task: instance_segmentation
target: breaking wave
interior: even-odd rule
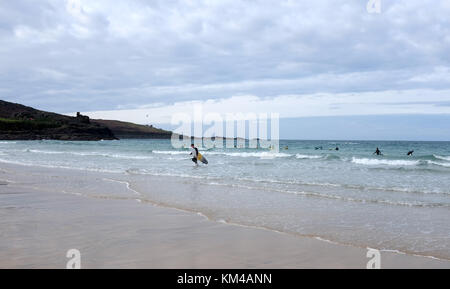
[[[374,166],[378,165],[397,166],[416,166],[420,164],[420,161],[404,160],[391,160],[377,159],[361,158],[357,158],[353,157],[352,162],[353,163],[363,165]]]

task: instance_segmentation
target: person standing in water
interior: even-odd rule
[[[377,147],[375,152],[373,154],[379,155],[383,155],[382,154],[378,147]]]
[[[414,150],[412,150],[408,152],[407,155],[408,156],[412,156],[414,152]]]
[[[191,144],[191,151],[190,155],[194,156],[193,157],[192,160],[196,165],[198,164],[197,159],[198,161],[198,148],[196,148],[194,144]]]

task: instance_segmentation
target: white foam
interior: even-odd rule
[[[292,155],[284,153],[264,152],[239,152],[235,153],[208,153],[211,154],[220,154],[228,156],[237,157],[243,157],[247,158],[248,157],[267,158],[271,158],[288,157],[292,156]]]
[[[112,154],[104,153],[88,152],[84,153],[68,151],[64,152],[65,151],[47,151],[41,150],[27,149],[26,152],[36,153],[43,154],[53,154],[51,155],[60,154],[67,154],[81,156],[93,156],[108,157],[112,158],[129,159],[145,160],[149,159],[153,159],[153,157],[149,156],[142,156],[128,155]]]
[[[426,161],[430,164],[446,167],[450,167],[450,163],[442,163],[431,161]]]
[[[292,156],[292,155],[284,153],[264,152],[238,152],[234,153],[230,152],[207,152],[209,153],[205,153],[205,155],[222,155],[234,157],[248,157],[269,158],[288,157]],[[190,153],[186,151],[160,151],[156,150],[152,153],[159,154],[180,155],[187,155]]]
[[[16,142],[6,141],[0,141],[0,144],[16,144]]]
[[[316,155],[308,155],[296,154],[296,158],[299,159],[318,159],[322,158],[322,156]]]
[[[153,157],[149,156],[135,156],[123,155],[119,155],[116,154],[112,155],[107,155],[110,157],[114,158],[127,159],[144,160],[153,159]]]
[[[35,150],[27,149],[24,151],[33,153],[48,154],[64,154],[65,152],[49,151]]]
[[[72,192],[70,192],[63,190],[62,192],[63,194],[67,194],[79,196],[84,196],[80,193]]]
[[[65,169],[81,171],[88,171],[104,173],[111,173],[115,174],[119,173],[123,173],[123,171],[117,170],[111,170],[96,168],[81,168],[64,166],[58,165],[40,164],[34,163],[30,163],[0,159],[0,162],[10,164],[23,166],[32,167],[38,167],[56,169]]]
[[[125,181],[118,180],[106,178],[102,179],[104,180],[114,182],[115,182],[126,185],[126,188],[131,191],[135,193],[136,195],[140,195],[142,194],[137,191],[131,188],[131,184],[129,182]]]
[[[152,151],[152,153],[158,154],[162,154],[179,155],[183,154],[185,155],[189,155],[189,152],[187,151],[161,151],[156,150]]]
[[[414,166],[419,165],[420,161],[400,160],[391,160],[377,159],[361,158],[357,158],[353,157],[352,162],[357,164],[366,165],[370,165],[374,166],[378,165],[397,166]]]
[[[450,156],[444,156],[434,155],[434,157],[442,160],[450,161]]]

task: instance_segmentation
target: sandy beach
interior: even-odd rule
[[[262,229],[216,222],[203,215],[178,208],[171,208],[160,203],[139,199],[139,195],[119,174],[15,165],[1,163],[0,171],[0,268],[65,268],[67,262],[66,253],[70,248],[81,251],[81,268],[365,268],[368,261],[366,248],[335,244],[316,239]],[[381,268],[450,268],[449,261],[388,252],[381,252]],[[159,177],[159,181],[153,179],[147,183],[154,190],[167,189],[189,190],[192,186],[183,186],[183,179]],[[203,189],[208,190],[216,189],[212,186]]]

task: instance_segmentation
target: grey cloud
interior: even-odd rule
[[[171,102],[198,99],[220,98],[247,93],[267,97],[283,94],[327,92],[331,93],[418,89],[450,89],[449,73],[450,27],[449,23],[450,5],[446,0],[416,0],[383,1],[383,14],[368,14],[365,0],[314,1],[147,1],[139,0],[117,1],[80,1],[80,12],[67,11],[67,1],[51,0],[37,2],[26,0],[8,1],[2,0],[0,8],[0,98],[20,102],[62,112],[113,109],[120,106],[138,106],[156,102]],[[435,77],[425,77],[434,73]]]

